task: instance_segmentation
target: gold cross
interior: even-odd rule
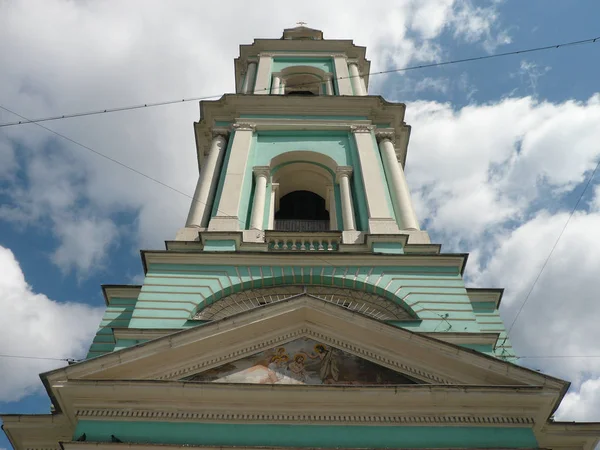
[[[295,24],[302,26],[303,26],[307,24],[306,22],[300,21]]]

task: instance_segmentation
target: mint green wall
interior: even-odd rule
[[[119,298],[113,297],[109,305],[106,309],[98,330],[87,355],[86,359],[98,356],[115,350],[115,346],[116,342],[112,328],[120,327],[125,328],[129,328],[130,322],[137,299],[133,298]]]
[[[351,136],[346,132],[329,132],[308,131],[304,132],[259,132],[255,134],[244,179],[240,204],[239,216],[244,222],[246,230],[249,226],[249,220],[251,209],[253,182],[253,167],[269,165],[272,158],[284,153],[294,151],[311,151],[329,156],[339,165],[344,166],[348,165],[355,166],[354,161],[358,160]],[[359,168],[355,168],[356,175],[352,177],[352,184],[355,207],[355,213],[360,229],[366,230],[369,226],[366,214],[366,202],[363,183]],[[339,196],[339,188],[336,184],[336,198],[339,212],[338,223],[341,228],[342,224]],[[220,184],[217,195],[221,194],[222,188]],[[270,194],[267,202],[267,209],[270,202]],[[267,193],[271,194],[269,184]],[[217,212],[214,208],[213,214]]]
[[[372,142],[373,148],[376,153],[377,158],[376,158],[381,179],[383,180],[384,188],[384,193],[386,202],[390,216],[395,218],[400,227],[400,222],[399,217],[396,216],[396,213],[393,207],[391,195],[390,190],[389,192],[387,177],[384,169],[383,164],[376,137],[374,132],[371,132]]]
[[[235,240],[207,240],[204,245],[203,250],[209,252],[214,251],[218,252],[219,251],[236,251],[236,245]]]
[[[374,242],[372,245],[372,250],[374,253],[391,254],[403,254],[404,252],[402,244],[394,242]]]
[[[333,62],[331,57],[310,58],[308,57],[273,57],[272,72],[279,72],[287,67],[296,66],[308,66],[316,68],[326,72],[333,73]]]
[[[500,332],[502,338],[493,355],[513,360],[514,354],[509,340],[503,341],[505,330],[497,310],[484,312],[479,307],[474,310],[466,291],[461,275],[453,268],[417,266],[403,267],[334,266],[329,259],[321,263],[321,254],[315,254],[315,265],[310,267],[282,266],[211,266],[168,264],[150,264],[138,299],[115,299],[107,309],[99,330],[88,354],[88,359],[115,350],[115,343],[112,328],[170,329],[187,328],[195,323],[188,320],[206,305],[232,293],[246,289],[285,284],[305,284],[328,285],[363,290],[381,295],[400,304],[416,315],[417,320],[406,322],[388,322],[393,325],[417,332]]]
[[[88,441],[101,442],[111,442],[111,434],[126,442],[168,444],[184,444],[218,446],[238,446],[344,448],[536,448],[538,444],[531,428],[506,427],[430,426],[342,426],[320,425],[254,424],[239,424],[135,421],[129,422],[80,420],[77,425],[73,440],[85,433]]]

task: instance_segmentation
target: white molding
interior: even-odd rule
[[[531,426],[534,422],[534,418],[530,416],[512,415],[501,415],[491,416],[472,414],[430,414],[426,415],[404,414],[359,414],[351,412],[330,415],[320,411],[313,413],[249,412],[225,412],[221,411],[207,412],[168,410],[158,408],[154,409],[108,408],[104,409],[78,409],[74,411],[78,419],[110,420],[123,419],[145,421],[149,420],[188,421],[230,422],[243,423],[263,423],[267,421],[271,423],[310,423],[351,425],[355,424],[368,425],[407,425],[411,424],[450,425],[469,425],[490,426],[507,425],[516,427]]]

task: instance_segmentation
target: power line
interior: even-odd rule
[[[71,362],[80,361],[73,358],[62,358],[46,357],[28,356],[20,355],[16,355],[0,354],[0,357],[7,358],[25,359],[44,360],[49,360],[60,361]]]
[[[144,173],[122,162],[96,150],[69,137],[34,121],[27,122],[40,127],[64,139],[89,151],[107,160],[117,164],[139,175],[173,191],[203,205],[207,204],[200,201],[195,197],[188,194],[151,176]],[[2,109],[26,120],[30,120],[20,114],[5,107],[0,104],[0,109]],[[216,210],[228,217],[234,217],[218,209]],[[239,219],[236,220],[245,226],[245,223]]]
[[[539,47],[487,55],[412,66],[401,68],[397,68],[374,72],[363,73],[353,76],[336,77],[335,80],[350,79],[356,77],[370,76],[409,71],[450,65],[484,60],[514,55],[523,54],[572,46],[596,43],[596,41],[600,40],[600,36],[592,38]],[[147,108],[219,98],[224,94],[219,92],[219,94],[171,100],[97,110],[52,116],[35,119],[24,119],[23,121],[11,122],[0,124],[0,128],[27,124],[81,117]],[[308,82],[289,86],[290,87],[300,87],[321,84],[321,82]],[[254,91],[254,93],[270,91],[270,87]]]
[[[566,229],[570,221],[578,207],[584,195],[591,183],[600,164],[600,159],[599,159],[578,199],[571,211],[554,244],[544,262],[539,272],[527,293],[518,311],[506,333],[506,335],[501,345],[507,340],[508,336],[528,301],[533,290],[547,265]]]

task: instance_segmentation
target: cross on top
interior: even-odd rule
[[[303,26],[307,24],[308,23],[301,21],[295,23],[298,24],[296,25]]]

